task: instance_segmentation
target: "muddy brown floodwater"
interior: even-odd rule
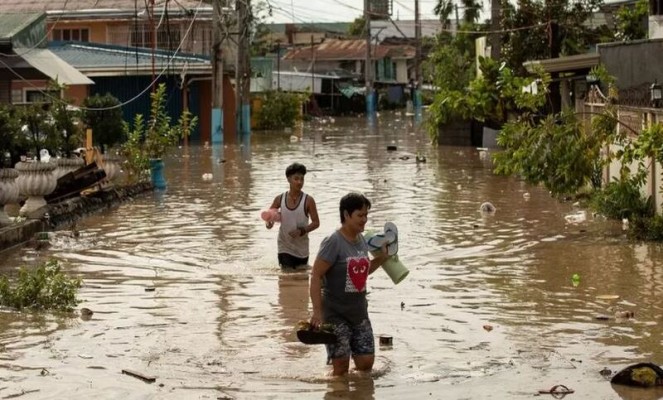
[[[79,238],[57,232],[49,249],[37,252],[26,247],[1,254],[0,272],[51,257],[64,261],[67,271],[84,278],[80,306],[95,311],[91,318],[0,312],[0,398],[45,399],[526,399],[559,383],[575,390],[570,399],[657,399],[663,392],[614,387],[598,373],[605,367],[615,371],[639,361],[662,362],[662,245],[629,241],[619,225],[596,218],[564,218],[578,211],[571,204],[556,202],[544,189],[492,174],[490,153],[468,148],[430,146],[425,133],[411,119],[384,112],[371,127],[364,118],[340,118],[307,124],[302,131],[291,133],[253,133],[250,143],[228,143],[222,148],[191,147],[186,158],[183,149],[165,162],[169,187],[165,193],[150,194],[78,222]],[[294,333],[296,322],[309,316],[307,273],[282,273],[276,265],[276,230],[268,231],[258,217],[277,193],[287,190],[284,167],[297,160],[309,167],[304,190],[316,198],[322,226],[310,235],[313,256],[322,238],[338,226],[338,200],[351,189],[365,193],[373,201],[368,226],[378,229],[387,221],[396,222],[400,233],[400,257],[412,273],[397,286],[381,270],[369,278],[369,309],[376,335],[392,335],[392,347],[377,347],[376,369],[369,377],[354,373],[345,379],[329,379],[324,347],[299,344]],[[149,384],[121,372],[128,368],[157,377]],[[595,316],[613,314],[633,310],[635,318],[599,320]],[[478,209],[485,200],[495,204],[496,213],[485,216]],[[426,158],[426,163],[414,162],[417,152]],[[581,277],[578,286],[571,284],[574,273]]]

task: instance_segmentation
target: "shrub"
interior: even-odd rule
[[[82,119],[86,126],[92,129],[93,135],[93,143],[101,148],[101,151],[105,153],[106,149],[115,145],[126,141],[126,133],[123,127],[123,118],[119,100],[107,92],[105,95],[96,94],[93,96],[86,98],[83,104],[85,108],[83,112]]]
[[[256,114],[256,129],[261,130],[276,130],[294,127],[296,123],[301,117],[300,112],[303,102],[309,95],[277,91],[267,91],[262,96],[262,103],[261,107]]]
[[[25,308],[35,310],[48,310],[71,311],[79,302],[76,295],[82,281],[78,278],[71,278],[64,273],[56,260],[51,260],[32,269],[25,267],[19,268],[17,280],[13,283],[5,276],[0,277],[0,305],[12,307],[20,310]]]
[[[595,192],[591,201],[591,206],[599,212],[608,218],[615,219],[621,219],[626,218],[630,220],[639,217],[652,217],[654,214],[651,199],[645,199],[640,192],[637,177],[630,177],[610,182],[603,190]]]

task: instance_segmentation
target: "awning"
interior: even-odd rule
[[[342,86],[338,85],[337,87],[340,92],[345,96],[348,98],[352,98],[355,95],[359,95],[363,96],[366,92],[366,88],[364,87],[358,87],[349,85],[347,86]]]
[[[14,52],[22,58],[29,64],[36,69],[53,80],[57,80],[57,82],[68,85],[89,85],[94,84],[94,82],[50,51],[46,49],[28,48],[15,48]]]

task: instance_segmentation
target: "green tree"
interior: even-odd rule
[[[507,65],[519,74],[525,74],[523,63],[530,60],[537,60],[585,53],[591,45],[595,44],[599,35],[598,31],[592,28],[587,22],[593,12],[597,11],[603,0],[580,0],[571,2],[567,0],[518,0],[515,5],[507,0],[502,0],[502,6],[503,18],[500,25],[504,31],[502,38],[502,59],[507,60]]]
[[[627,41],[642,39],[647,38],[647,17],[649,13],[649,5],[647,0],[638,0],[633,7],[625,5],[620,7],[615,16],[615,24],[616,28],[615,37],[620,40]]]
[[[624,133],[618,132],[615,128],[617,121],[614,108],[609,105],[601,114],[592,117],[590,129],[571,110],[542,117],[538,114],[523,114],[518,118],[508,122],[502,127],[497,140],[503,151],[494,155],[495,172],[499,174],[519,176],[531,184],[542,184],[555,196],[572,196],[591,185],[596,189],[601,185],[600,179],[596,179],[597,173],[611,159],[612,155],[601,157],[601,151],[610,143],[625,143]],[[611,81],[603,68],[597,68],[591,72],[611,86]],[[612,88],[608,93],[611,98],[616,94]]]
[[[347,32],[349,36],[357,38],[357,37],[361,37],[366,34],[365,33],[366,21],[364,17],[363,16],[355,19],[350,25]]]
[[[123,121],[122,112],[120,107],[120,101],[109,93],[103,95],[97,94],[85,99],[83,103],[84,108],[82,115],[82,119],[86,126],[92,129],[94,145],[99,146],[103,154],[107,148],[126,141],[126,133],[123,127]]]
[[[438,0],[433,10],[434,14],[437,15],[439,19],[442,24],[443,29],[448,29],[450,26],[450,17],[454,10],[454,4],[452,0]]]
[[[307,98],[307,94],[300,94],[273,90],[263,93],[261,96],[263,100],[262,105],[256,114],[257,125],[256,129],[263,130],[277,130],[294,127],[296,123],[300,118],[303,101]]]

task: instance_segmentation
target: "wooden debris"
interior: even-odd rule
[[[123,369],[121,373],[126,374],[142,380],[146,382],[151,383],[156,381],[156,376],[148,375],[134,370],[128,369]]]

